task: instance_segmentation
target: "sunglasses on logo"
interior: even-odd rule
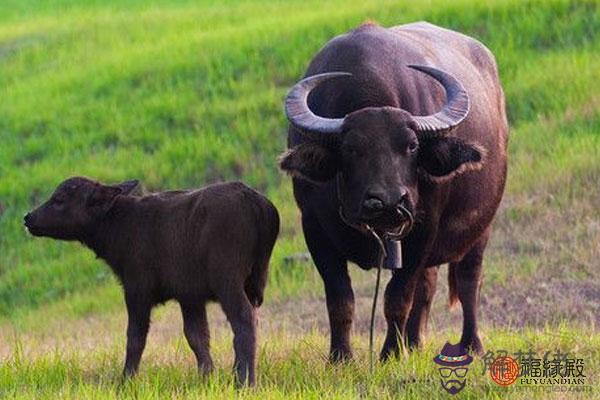
[[[457,377],[461,378],[465,377],[468,371],[468,368],[438,368],[441,376],[444,378],[448,378],[449,377],[454,373]]]

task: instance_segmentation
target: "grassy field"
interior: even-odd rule
[[[485,282],[482,299],[483,339],[487,349],[559,349],[583,356],[596,396],[600,397],[600,112],[600,1],[440,0],[419,2],[354,0],[334,1],[162,1],[4,0],[0,2],[0,397],[146,397],[235,396],[229,373],[232,358],[230,332],[216,307],[211,314],[214,356],[220,370],[205,383],[196,376],[176,310],[172,304],[157,311],[139,378],[121,385],[118,378],[124,345],[125,315],[120,290],[108,269],[81,245],[29,238],[20,224],[22,215],[39,203],[67,176],[85,175],[109,182],[137,178],[150,190],[197,186],[224,179],[242,179],[265,193],[278,205],[284,223],[273,257],[266,303],[262,311],[258,389],[239,393],[250,398],[449,397],[440,387],[431,359],[446,340],[458,340],[461,313],[445,311],[445,286],[438,292],[426,348],[404,360],[378,366],[373,377],[368,373],[366,324],[374,274],[352,271],[357,288],[356,363],[338,367],[326,366],[327,334],[322,285],[310,262],[286,263],[288,255],[306,251],[288,179],[276,170],[275,158],[284,149],[286,124],[282,108],[284,94],[301,75],[312,55],[329,39],[371,18],[386,26],[422,19],[472,35],[484,42],[496,55],[506,95],[511,127],[509,181],[485,263]],[[460,398],[502,397],[508,393],[483,375],[478,361]],[[548,394],[510,388],[510,398],[544,397]],[[378,337],[383,336],[383,321],[378,320]]]

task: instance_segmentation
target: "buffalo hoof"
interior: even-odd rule
[[[406,342],[407,342],[408,352],[418,351],[422,349],[423,345],[423,343],[422,339],[405,338]]]
[[[465,349],[474,355],[479,356],[483,356],[484,354],[484,348],[482,344],[480,339],[478,337],[474,337],[466,340],[461,340],[461,344],[465,347]]]
[[[390,340],[385,340],[382,350],[380,354],[380,359],[383,363],[391,358],[399,358],[401,355],[407,358],[408,354],[408,348],[403,343],[399,343],[396,339]]]
[[[380,361],[385,362],[391,359],[392,358],[398,358],[400,353],[397,345],[395,346],[388,346],[384,345],[380,354]]]

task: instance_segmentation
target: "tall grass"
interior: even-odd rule
[[[324,363],[327,343],[320,328],[304,335],[297,320],[319,312],[324,319],[324,304],[312,296],[322,296],[321,281],[310,263],[285,261],[290,254],[306,251],[289,180],[277,171],[275,158],[285,147],[286,123],[281,104],[286,91],[301,75],[311,57],[325,42],[371,18],[386,26],[423,19],[477,37],[495,53],[506,95],[511,126],[509,179],[505,198],[486,260],[486,281],[501,293],[487,292],[488,303],[499,301],[502,308],[516,307],[507,291],[511,285],[533,291],[526,283],[554,279],[583,282],[587,291],[597,286],[600,254],[597,250],[600,184],[600,1],[587,0],[492,0],[480,3],[464,0],[393,1],[355,0],[316,1],[68,0],[4,0],[0,2],[0,358],[0,398],[349,398],[449,398],[440,388],[431,357],[454,332],[440,325],[421,353],[377,367],[375,375],[368,375],[365,335],[355,335],[357,362],[335,368]],[[196,376],[191,355],[180,334],[179,318],[171,306],[158,311],[139,378],[119,385],[124,325],[120,289],[107,268],[80,245],[30,238],[21,226],[21,215],[41,202],[61,180],[71,175],[85,175],[110,182],[138,177],[149,190],[200,186],[217,180],[242,179],[267,194],[279,208],[283,224],[272,262],[260,345],[258,390],[235,391],[231,377],[231,335],[223,320],[212,331],[217,373],[205,382]],[[594,393],[598,391],[599,334],[591,327],[553,323],[542,329],[510,330],[511,321],[527,317],[524,306],[500,328],[483,327],[483,339],[490,350],[534,347],[538,351],[561,349],[584,357]],[[546,398],[549,393],[498,387],[474,363],[462,398]],[[545,316],[562,312],[582,313],[579,292],[562,305],[554,298],[541,298],[537,311]],[[293,312],[278,313],[272,301],[292,297]],[[542,295],[518,292],[523,302],[536,301]],[[271,327],[276,322],[286,329]]]

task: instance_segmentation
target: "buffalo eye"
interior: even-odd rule
[[[414,154],[418,149],[418,142],[414,141],[412,142],[410,142],[407,146],[407,152],[410,154]]]

